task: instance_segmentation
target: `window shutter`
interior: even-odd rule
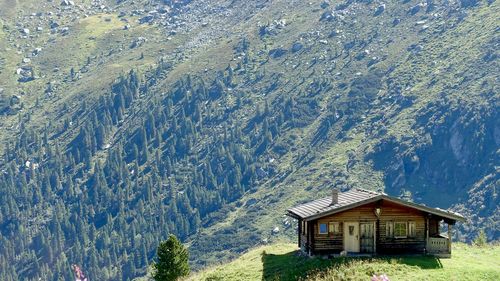
[[[333,222],[329,222],[329,233],[331,233],[331,234],[335,232],[335,223]]]
[[[416,235],[416,223],[414,221],[410,221],[408,224],[409,228],[409,236],[411,237],[415,237]]]
[[[392,221],[388,221],[387,223],[386,221],[386,237],[392,238],[393,236],[393,223]]]

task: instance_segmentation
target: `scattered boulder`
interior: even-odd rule
[[[269,51],[269,56],[275,59],[276,59],[283,56],[283,55],[287,54],[288,51],[286,49],[282,48],[276,48]]]
[[[412,54],[417,54],[421,52],[424,48],[422,45],[418,44],[414,44],[410,45],[407,49],[408,51],[414,53]]]
[[[54,29],[59,27],[60,26],[58,22],[54,21],[51,21],[49,25],[51,29]]]
[[[22,66],[16,70],[16,74],[20,76],[17,81],[23,83],[35,80],[34,72],[31,66]]]
[[[420,5],[416,5],[416,6],[411,7],[408,12],[408,14],[413,15],[417,14],[420,10],[421,6]]]
[[[147,39],[143,37],[139,37],[135,39],[134,39],[131,44],[130,47],[131,49],[139,47],[145,43],[146,41],[147,43]]]
[[[62,35],[66,35],[69,34],[69,27],[63,27],[60,31]]]
[[[333,14],[329,11],[327,11],[323,13],[320,18],[320,21],[332,21],[334,18]]]
[[[139,23],[141,24],[150,23],[153,21],[154,17],[155,16],[150,15],[146,15],[148,16],[145,16],[139,19]]]
[[[378,16],[382,14],[384,11],[386,6],[384,5],[386,4],[382,4],[378,6],[375,11],[374,16]]]
[[[345,50],[349,50],[353,48],[355,45],[355,41],[352,41],[345,43],[343,46]]]
[[[277,35],[280,30],[286,27],[287,23],[285,19],[282,19],[278,20],[274,20],[272,24],[268,24],[262,25],[259,26],[259,35],[262,37],[267,35],[274,36],[272,35]]]
[[[294,54],[295,53],[299,51],[303,48],[303,44],[299,42],[297,42],[293,44],[291,50]]]
[[[73,6],[75,5],[74,1],[68,0],[62,0],[61,2],[61,6]]]
[[[281,229],[277,226],[272,230],[272,234],[275,235],[279,234],[280,230]]]
[[[42,48],[38,47],[39,48],[35,48],[32,53],[33,56],[35,56],[39,55],[42,50]]]

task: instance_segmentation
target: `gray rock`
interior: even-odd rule
[[[143,37],[139,37],[135,39],[134,39],[131,44],[130,47],[131,49],[136,48],[140,46],[146,42],[147,42],[147,39]]]
[[[275,235],[279,233],[280,232],[280,228],[277,226],[272,230],[272,234]]]
[[[61,6],[73,6],[75,5],[74,1],[68,0],[62,0],[61,2]]]
[[[60,26],[59,23],[58,23],[55,21],[51,21],[49,25],[51,29],[54,29],[59,27]]]
[[[299,51],[303,48],[303,44],[299,42],[297,42],[293,44],[291,50],[294,54],[295,53]]]
[[[269,56],[270,56],[275,59],[280,57],[284,55],[288,52],[286,49],[282,48],[276,48],[269,51]]]
[[[375,11],[374,16],[378,16],[380,15],[384,12],[385,8],[385,4],[382,4],[378,6]]]
[[[417,14],[420,10],[421,6],[419,5],[415,5],[417,6],[414,6],[411,8],[410,9],[408,12],[408,14],[413,15]]]
[[[35,48],[32,53],[33,56],[37,56],[42,50],[42,48],[38,47],[40,48]]]
[[[146,16],[145,16],[139,19],[139,23],[141,24],[148,23],[152,22],[154,18],[154,16],[150,15]]]

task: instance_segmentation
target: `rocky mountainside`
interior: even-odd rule
[[[144,275],[159,242],[173,232],[190,246],[192,265],[197,268],[234,257],[254,245],[295,237],[295,223],[283,217],[284,211],[292,205],[328,194],[332,187],[382,189],[387,193],[432,206],[453,209],[471,218],[456,229],[456,239],[470,240],[483,227],[491,240],[500,237],[498,205],[500,125],[498,83],[499,7],[497,2],[469,0],[453,1],[318,1],[132,0],[16,1],[0,0],[0,246],[0,280],[71,279],[70,264],[79,264],[93,280],[127,280]]]

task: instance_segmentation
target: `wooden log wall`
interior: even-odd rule
[[[315,251],[324,251],[339,252],[344,250],[343,231],[344,233],[344,222],[374,222],[377,218],[374,212],[375,204],[368,204],[363,206],[358,207],[339,213],[321,218],[315,221],[314,228]],[[326,222],[327,226],[329,222],[338,222],[340,225],[340,233],[319,234],[319,225]]]
[[[344,248],[343,234],[344,230],[343,223],[348,222],[376,222],[377,218],[374,212],[376,207],[381,207],[381,214],[377,230],[375,230],[377,234],[376,251],[379,253],[424,253],[426,245],[426,215],[424,212],[385,201],[381,201],[357,207],[346,211],[321,218],[311,222],[313,233],[311,241],[312,249],[316,252],[341,252]],[[414,237],[399,238],[391,237],[386,237],[386,228],[387,222],[408,222],[411,221],[415,223],[415,233]],[[331,222],[336,222],[340,223],[340,233],[319,234],[319,224],[324,223],[329,224]],[[437,232],[436,228],[440,224],[436,224],[437,219],[430,219],[430,235]],[[409,232],[409,226],[407,226],[407,232]]]
[[[426,245],[426,214],[421,211],[387,202],[383,202],[381,205],[381,213],[379,227],[379,238],[377,252],[386,254],[407,253],[424,253]],[[411,221],[415,223],[415,233],[414,237],[409,237],[409,227],[407,224],[407,237],[405,238],[387,237],[386,228],[388,222],[409,222]]]

